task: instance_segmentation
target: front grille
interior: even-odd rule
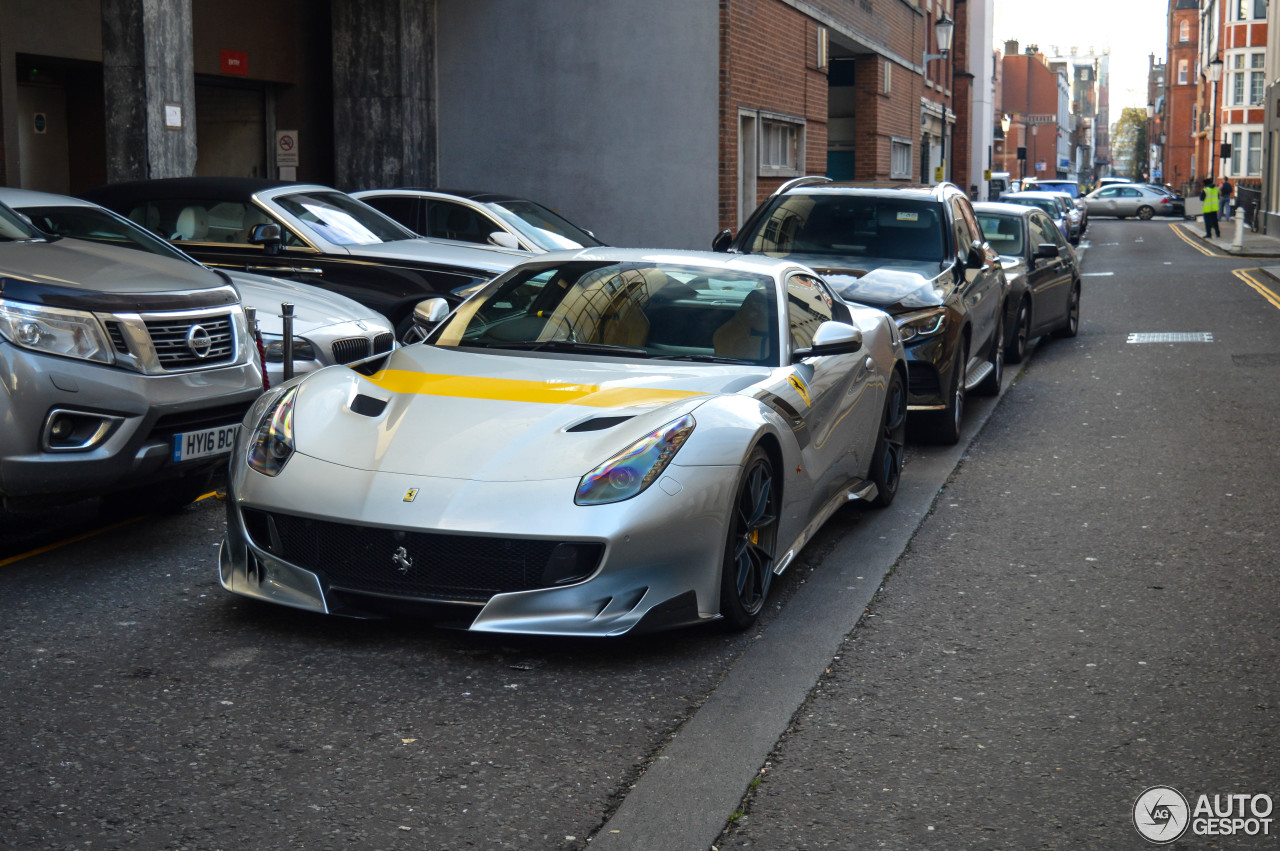
[[[205,408],[165,415],[159,418],[153,426],[150,435],[152,437],[162,436],[169,437],[176,434],[242,422],[252,403],[243,403]]]
[[[560,542],[418,532],[360,526],[247,509],[243,513],[246,528],[258,547],[321,576],[329,589],[425,600],[483,603],[495,594],[549,587],[543,573]],[[603,543],[573,544],[581,576],[593,572],[603,554]]]
[[[201,368],[232,361],[235,355],[234,336],[231,315],[224,314],[190,319],[146,320],[145,325],[162,368],[168,371]],[[204,329],[210,339],[210,347],[204,357],[199,356],[188,343],[188,338],[196,325]]]
[[[332,345],[332,352],[335,363],[346,364],[370,356],[370,344],[367,338],[358,337],[356,338],[347,338],[334,341]]]
[[[376,336],[373,341],[373,354],[382,354],[392,350],[394,342],[394,336],[390,331]]]
[[[119,321],[110,320],[105,322],[109,337],[113,347],[117,353],[126,355],[130,354],[129,348]]]

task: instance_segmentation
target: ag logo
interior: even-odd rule
[[[1190,811],[1185,797],[1175,789],[1165,786],[1154,786],[1145,790],[1134,803],[1133,819],[1135,827],[1144,838],[1153,843],[1163,845],[1177,841],[1186,831],[1190,821]]]

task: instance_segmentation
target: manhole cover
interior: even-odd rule
[[[1213,343],[1213,337],[1211,332],[1150,332],[1146,333],[1132,332],[1128,336],[1126,343]]]

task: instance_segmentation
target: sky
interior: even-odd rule
[[[1002,50],[1006,40],[1017,39],[1022,50],[1028,44],[1037,44],[1042,52],[1050,53],[1055,45],[1065,55],[1073,45],[1086,54],[1091,46],[1099,53],[1108,46],[1111,51],[1111,75],[1110,98],[1112,121],[1118,120],[1121,109],[1127,106],[1145,108],[1147,101],[1147,74],[1149,54],[1154,53],[1158,62],[1166,59],[1168,0],[995,0],[994,47]]]

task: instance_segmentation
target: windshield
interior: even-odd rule
[[[1062,215],[1058,206],[1054,201],[1050,199],[1010,197],[1004,200],[1010,203],[1021,204],[1019,205],[1035,207],[1044,211],[1052,218],[1058,218]]]
[[[531,201],[513,200],[500,203],[485,204],[489,209],[539,247],[547,251],[604,245],[600,241],[552,211]]]
[[[1034,184],[1035,188],[1046,191],[1065,192],[1073,198],[1081,197],[1078,183],[1067,181],[1040,181]]]
[[[415,238],[414,234],[367,205],[342,193],[341,192],[301,192],[275,197],[274,202],[305,224],[324,240],[337,245],[366,245]]]
[[[154,235],[129,221],[101,208],[74,205],[59,207],[25,207],[21,209],[41,231],[64,237],[80,239],[137,250],[194,263],[190,257]]]
[[[40,233],[7,206],[0,204],[0,241],[17,241],[43,238]]]
[[[936,203],[909,199],[836,194],[822,195],[790,194],[782,197],[768,213],[759,219],[744,243],[748,252],[780,257],[799,254],[929,261],[942,261],[944,254],[943,225],[940,206]]]
[[[437,345],[597,354],[666,359],[777,365],[779,355],[776,292],[772,277],[680,264],[578,261],[549,266],[526,264],[495,280],[489,287],[463,304],[439,329],[431,342]]]
[[[977,212],[976,216],[985,239],[998,254],[1006,256],[1021,256],[1023,252],[1023,232],[1021,216]]]

